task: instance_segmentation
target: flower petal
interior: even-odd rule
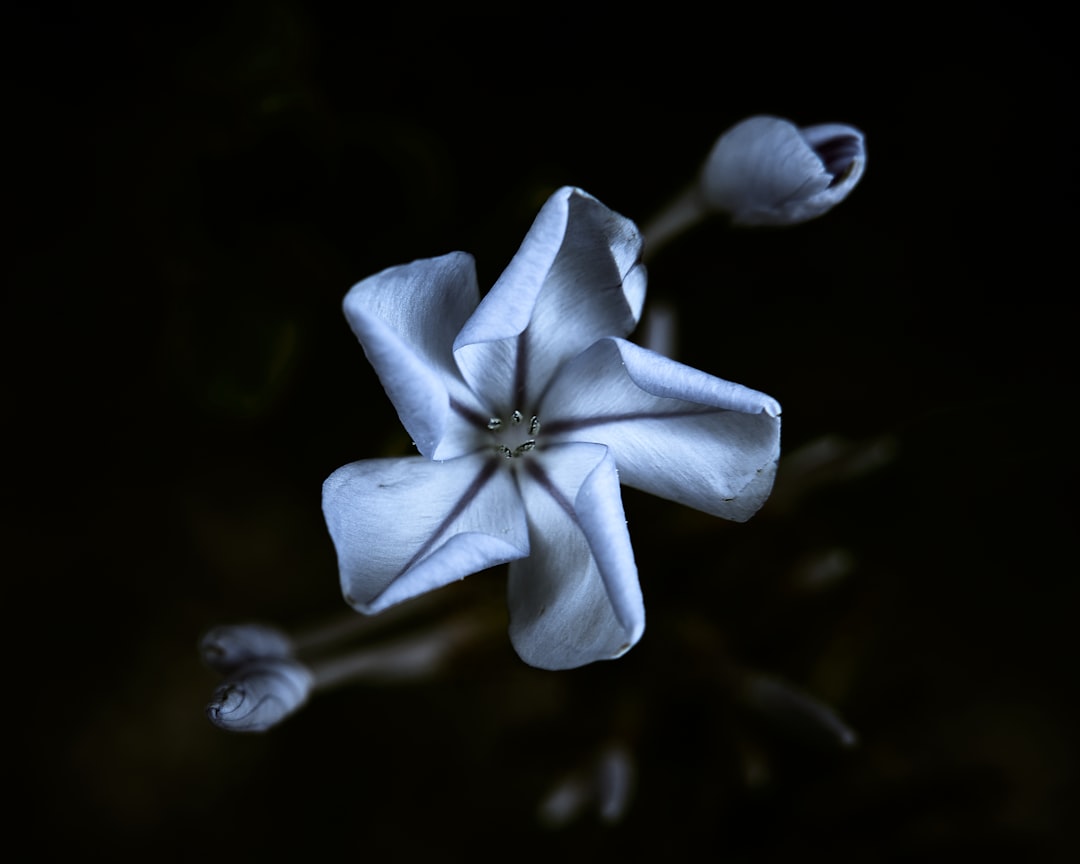
[[[621,339],[603,339],[564,367],[553,383],[544,404],[544,439],[605,443],[612,450],[622,483],[724,518],[745,521],[759,509],[770,493],[780,442],[780,406],[775,400],[757,391],[712,376]]]
[[[406,265],[392,267],[359,282],[346,295],[343,306],[346,317],[420,453],[430,458],[447,459],[475,449],[475,432],[452,407],[453,403],[466,411],[485,414],[454,365],[451,352],[454,336],[479,302],[474,260],[466,253],[452,253],[441,257],[418,260]]]
[[[528,664],[547,669],[566,669],[621,656],[639,640],[644,630],[644,606],[622,504],[617,469],[608,449],[594,444],[566,444],[553,446],[522,460],[523,481],[521,487],[529,522],[531,555],[510,565],[508,588],[511,640],[520,657]]]
[[[624,336],[634,328],[640,316],[645,293],[645,269],[640,263],[641,238],[635,225],[578,188],[564,187],[551,196],[539,213],[514,258],[465,325],[453,346],[459,368],[476,392],[492,398],[494,408],[508,412],[516,408],[529,411],[557,367],[602,336]]]
[[[706,160],[702,174],[702,193],[711,206],[729,214],[734,222],[746,225],[791,225],[822,215],[845,198],[861,177],[866,161],[863,134],[855,128],[838,124],[828,124],[800,129],[785,119],[768,116],[755,116],[741,122],[720,136]]]
[[[323,512],[337,552],[342,589],[348,603],[361,612],[371,614],[484,569],[529,555],[529,542],[524,509],[511,473],[500,468],[499,458],[486,454],[467,456],[445,462],[432,462],[419,457],[367,460],[346,465],[334,472],[323,485]]]

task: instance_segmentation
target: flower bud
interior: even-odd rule
[[[293,645],[288,636],[276,628],[261,624],[220,625],[206,632],[200,641],[200,654],[206,666],[224,674],[230,673],[253,660],[264,658],[287,658],[293,655]]]
[[[206,709],[207,717],[218,727],[229,731],[244,732],[263,732],[277,725],[304,705],[312,692],[315,680],[309,669],[295,660],[284,658],[264,658],[255,660],[239,669],[233,676],[218,687]]]
[[[635,768],[633,757],[622,744],[609,744],[587,764],[562,778],[541,803],[538,813],[539,820],[549,828],[563,828],[582,815],[587,808],[595,807],[601,820],[609,824],[614,824],[621,820],[629,807],[634,790]]]
[[[624,747],[614,746],[605,751],[597,767],[597,789],[600,817],[605,823],[614,824],[621,820],[629,806],[633,793],[635,769],[634,760]]]
[[[852,126],[827,124],[800,128],[786,120],[770,116],[755,116],[742,121],[720,136],[706,160],[701,174],[701,194],[711,207],[729,214],[734,223],[750,226],[797,224],[822,215],[844,199],[859,181],[866,166],[866,152],[863,134]]]
[[[779,679],[753,674],[745,682],[740,695],[744,705],[753,710],[780,730],[809,743],[833,747],[852,748],[858,743],[858,736],[843,720],[835,710],[804,692]]]

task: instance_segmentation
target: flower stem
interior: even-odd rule
[[[435,605],[435,597],[431,594],[427,594],[389,608],[378,614],[371,616],[359,614],[354,611],[348,611],[316,626],[312,626],[292,636],[292,641],[296,653],[307,655],[320,651],[328,646],[362,635],[370,635],[386,629],[426,610]]]
[[[387,642],[365,647],[346,655],[314,663],[310,667],[315,679],[315,690],[322,690],[359,680],[388,682],[423,678],[437,671],[457,649],[494,631],[491,619],[481,615],[466,613],[444,622],[440,625]]]
[[[673,238],[695,226],[711,212],[701,195],[699,183],[695,182],[687,187],[667,204],[653,219],[646,223],[642,231],[644,241],[643,260],[648,261]]]

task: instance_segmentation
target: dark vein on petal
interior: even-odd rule
[[[438,527],[421,546],[404,567],[398,571],[397,576],[404,574],[423,558],[457,518],[462,514],[467,507],[494,475],[498,463],[493,459],[487,461],[474,480],[455,504]]]
[[[592,416],[585,418],[564,419],[545,422],[543,430],[547,434],[556,434],[574,431],[593,426],[640,420],[660,420],[675,419],[691,416],[702,416],[727,412],[731,409],[717,408],[699,408],[674,411],[646,411]]]
[[[490,420],[490,416],[485,416],[463,404],[451,397],[450,400],[450,406],[453,411],[471,423],[481,428],[486,428],[487,424]]]
[[[556,502],[567,514],[573,523],[580,528],[577,516],[572,504],[555,485],[537,462],[531,460],[525,463],[525,470]]]
[[[525,395],[528,361],[528,350],[527,329],[518,335],[515,368],[512,397],[512,405],[517,407],[526,406]]]

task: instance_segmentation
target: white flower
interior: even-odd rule
[[[786,120],[769,116],[755,116],[738,123],[718,139],[704,164],[701,180],[701,192],[709,205],[730,215],[733,222],[745,225],[792,225],[820,216],[844,199],[859,181],[866,166],[866,152],[863,133],[848,125],[828,124],[800,128]]]
[[[580,190],[563,187],[545,203],[513,260],[481,302],[472,257],[461,252],[388,269],[356,284],[343,301],[346,316],[421,456],[358,461],[336,470],[324,484],[323,509],[336,548],[344,597],[359,611],[370,614],[492,566],[509,562],[510,639],[524,662],[547,669],[570,668],[621,655],[637,642],[644,630],[644,606],[621,499],[620,482],[725,518],[745,521],[762,505],[770,490],[779,452],[780,406],[768,396],[678,363],[624,340],[640,317],[646,282],[637,227]]]

